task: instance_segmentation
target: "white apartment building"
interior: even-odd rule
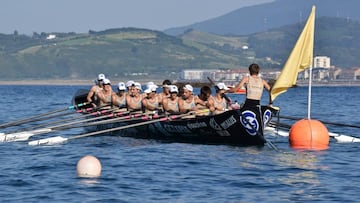
[[[314,61],[313,68],[330,68],[331,66],[330,61],[330,57],[326,56],[316,56],[315,58],[314,56]]]
[[[180,77],[180,79],[187,80],[198,80],[196,81],[203,80],[207,80],[207,77],[213,78],[214,72],[217,70],[204,70],[191,69],[187,70],[182,70]]]

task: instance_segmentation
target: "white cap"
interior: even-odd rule
[[[169,85],[167,86],[171,89],[169,90],[170,92],[171,93],[175,92],[178,93],[178,89],[176,85]]]
[[[190,84],[186,84],[183,88],[183,89],[193,92],[193,88]]]
[[[156,92],[156,89],[159,87],[155,85],[149,85],[148,88],[143,92],[147,93]]]
[[[105,75],[101,73],[101,74],[98,75],[98,80],[104,80],[105,79]]]
[[[135,82],[132,80],[130,80],[126,82],[126,87],[131,87],[129,86],[135,85]]]
[[[141,84],[137,82],[133,83],[133,84],[135,87],[137,89],[141,91],[142,91]]]
[[[150,87],[154,87],[158,88],[158,86],[153,82],[151,81],[146,84],[146,88],[149,89]]]
[[[146,86],[147,88],[152,85],[155,85],[155,83],[151,81],[147,83]]]
[[[104,85],[109,84],[111,84],[110,80],[106,78],[104,80],[103,78],[103,83]]]
[[[119,82],[118,85],[118,89],[121,90],[126,90],[126,87],[124,82]]]
[[[229,90],[229,88],[223,83],[218,83],[217,86],[220,90]]]

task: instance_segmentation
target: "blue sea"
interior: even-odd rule
[[[55,146],[29,146],[27,141],[0,143],[0,202],[7,202],[278,202],[360,202],[360,159],[358,155],[360,148],[360,143],[339,143],[331,139],[329,149],[324,151],[299,151],[289,147],[288,138],[269,134],[265,136],[280,150],[275,150],[269,147],[241,147],[221,145],[210,145],[171,143],[163,143],[152,140],[145,140],[105,135],[75,139]],[[1,97],[0,124],[71,106],[71,99],[79,88],[89,89],[91,86],[33,86],[1,85],[0,90]],[[341,124],[360,125],[359,107],[360,95],[360,87],[312,87],[311,117]],[[275,100],[274,105],[281,108],[280,114],[286,116],[307,117],[308,87],[296,87],[281,95]],[[76,174],[76,163],[86,155],[92,155],[98,158],[102,165],[102,175],[98,178],[79,178]],[[56,136],[68,137],[84,133],[86,129],[78,128],[34,136],[30,140]],[[329,131],[359,137],[360,133],[358,128],[327,125]],[[1,128],[0,132],[16,131],[20,126]],[[231,95],[233,100],[243,101],[243,95]],[[264,93],[262,103],[267,104],[268,93]]]

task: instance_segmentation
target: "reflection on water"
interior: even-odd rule
[[[287,194],[283,193],[287,198],[295,200],[317,200],[318,196],[311,195],[315,191],[322,187],[322,183],[318,175],[326,171],[330,170],[328,166],[323,164],[318,160],[327,152],[315,152],[303,151],[301,152],[293,152],[277,153],[272,157],[273,161],[277,164],[276,169],[282,175],[272,176],[275,178],[271,181],[278,182],[284,186],[290,187],[294,188],[290,191],[290,189]]]

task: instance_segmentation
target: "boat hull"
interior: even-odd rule
[[[148,124],[145,124],[146,121],[139,119],[126,119],[116,123],[106,124],[96,126],[92,126],[91,131],[95,130],[97,131],[110,128],[129,125],[137,123],[140,125],[123,129],[118,131],[113,131],[112,134],[121,136],[146,139],[154,139],[169,142],[197,143],[206,144],[222,144],[242,146],[247,146],[252,145],[259,146],[263,146],[266,142],[263,135],[263,129],[269,122],[273,114],[275,113],[273,109],[266,106],[261,106],[260,108],[256,107],[244,109],[230,110],[218,115],[204,116],[197,116],[194,118],[181,118],[173,120],[164,120]],[[140,123],[144,121],[144,126]],[[80,103],[78,100],[74,103]],[[81,98],[76,96],[73,98]]]

